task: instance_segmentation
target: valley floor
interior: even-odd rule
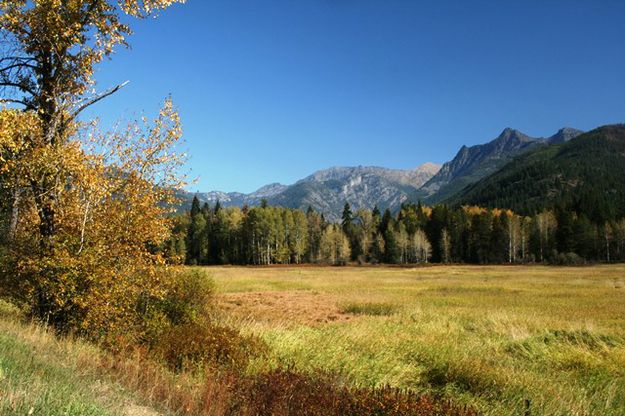
[[[435,393],[475,406],[486,415],[523,414],[528,400],[534,415],[622,415],[625,408],[625,265],[606,265],[574,268],[530,266],[438,266],[412,268],[375,267],[281,267],[277,268],[229,267],[200,268],[214,279],[227,319],[249,332],[258,334],[271,346],[270,365],[290,365],[305,371],[320,368],[342,374],[346,382],[361,386],[388,385]],[[266,360],[255,365],[267,367]]]
[[[385,267],[280,267],[276,268],[224,267],[198,268],[215,280],[224,320],[248,333],[259,334],[269,345],[268,355],[256,359],[247,370],[251,374],[277,367],[311,371],[322,369],[340,374],[345,383],[358,386],[395,386],[423,393],[433,393],[476,408],[484,415],[523,415],[529,402],[532,415],[593,415],[622,416],[625,408],[625,265],[572,268],[532,266],[438,266],[411,268]],[[200,390],[187,390],[185,386],[196,386],[194,379],[178,378],[143,360],[115,358],[90,345],[77,340],[58,338],[39,325],[23,323],[15,310],[0,301],[0,415],[148,416],[170,414],[168,409],[183,409]]]

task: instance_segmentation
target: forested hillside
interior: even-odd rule
[[[598,223],[625,217],[625,124],[601,127],[578,137],[568,142],[535,150],[516,159],[491,176],[470,187],[458,196],[449,200],[457,204],[471,204],[510,209],[523,215],[531,215],[546,209],[558,208],[585,216]]]
[[[498,137],[488,143],[469,147],[463,146],[452,160],[444,164],[438,173],[425,184],[420,190],[426,195],[424,200],[430,203],[438,203],[457,194],[466,187],[495,172],[508,163],[515,157],[538,147],[548,146],[552,144],[565,142],[582,133],[576,129],[564,127],[555,134],[548,138],[537,138],[531,137],[517,130],[509,128],[504,129]]]

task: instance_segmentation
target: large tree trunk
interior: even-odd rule
[[[21,196],[21,191],[19,187],[16,187],[13,192],[13,197],[10,222],[9,226],[8,239],[10,242],[14,240],[16,233],[18,223],[19,219],[19,207]]]
[[[34,198],[39,218],[39,225],[40,247],[44,252],[49,253],[54,252],[54,238],[56,234],[56,191],[54,181],[46,181],[42,184],[32,183],[32,188],[35,198]]]

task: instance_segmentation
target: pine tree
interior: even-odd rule
[[[388,228],[390,223],[392,220],[392,216],[390,210],[387,208],[384,213],[384,214],[381,219],[379,225],[378,232],[383,235],[385,234]]]
[[[390,223],[383,235],[384,235],[384,244],[385,248],[384,259],[385,263],[396,264],[401,262],[401,249],[398,243],[397,235],[395,229],[394,224]]]
[[[447,221],[448,223],[449,212],[447,207],[442,205],[433,207],[431,216],[425,228],[426,233],[429,241],[435,242],[439,242],[441,238],[442,230],[448,226]],[[439,244],[435,244],[432,249],[432,262],[441,262],[441,250]]]
[[[375,205],[372,211],[372,216],[377,219],[378,223],[381,219],[381,213],[377,205]]]
[[[503,214],[493,216],[491,226],[490,247],[488,251],[487,262],[499,264],[507,261],[509,244],[508,243],[507,231],[504,223]]]
[[[193,198],[190,212],[191,218],[193,218],[199,214],[201,210],[200,203],[199,199],[198,198],[196,194]]]
[[[341,225],[344,233],[348,235],[350,234],[352,230],[353,220],[353,214],[351,210],[350,204],[346,202],[342,213],[342,220]]]
[[[198,264],[199,260],[199,255],[196,242],[197,234],[197,218],[201,215],[201,211],[200,202],[196,194],[192,201],[191,209],[189,213],[189,225],[187,230],[186,245],[186,264]]]

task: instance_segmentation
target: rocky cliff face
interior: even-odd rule
[[[268,199],[270,204],[279,205],[296,208],[305,208],[311,206],[320,212],[324,212],[329,219],[335,219],[339,218],[345,202],[349,202],[353,210],[360,208],[370,208],[377,206],[382,210],[388,208],[393,210],[398,208],[406,201],[417,201],[421,195],[418,189],[437,172],[440,167],[431,163],[427,163],[413,170],[398,170],[375,167],[337,167],[319,171],[299,181],[282,192]]]
[[[547,139],[549,144],[558,144],[566,142],[584,133],[583,131],[576,129],[568,127],[563,127],[565,128],[560,129],[556,134]]]

